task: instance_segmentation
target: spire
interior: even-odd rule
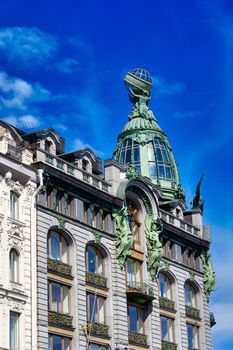
[[[181,187],[179,177],[177,166],[170,146],[166,135],[163,130],[159,127],[158,123],[152,111],[149,107],[149,103],[151,98],[150,92],[152,87],[152,79],[150,73],[140,67],[127,73],[124,79],[125,86],[128,91],[130,102],[134,105],[128,117],[128,121],[121,132],[118,137],[118,143],[112,157],[122,165],[127,165],[136,169],[139,174],[147,177],[160,188],[165,198],[169,199],[180,198],[184,198],[184,193]]]
[[[200,209],[203,214],[204,206],[204,201],[202,200],[201,193],[201,186],[204,176],[203,174],[202,174],[196,188],[196,192],[194,197],[193,200],[193,204],[192,209]]]

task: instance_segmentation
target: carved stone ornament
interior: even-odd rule
[[[136,140],[139,144],[144,145],[153,140],[154,136],[152,135],[148,135],[144,133],[137,133],[135,138],[135,142]]]
[[[163,230],[163,226],[160,220],[160,219],[155,220],[151,214],[147,214],[145,220],[146,235],[147,241],[147,267],[153,281],[155,280],[158,272],[159,267],[163,265],[161,265],[161,260],[163,253],[162,244],[160,241],[159,236]]]
[[[126,178],[130,180],[131,179],[138,179],[140,175],[138,171],[134,166],[133,163],[128,169],[126,173]]]
[[[19,225],[10,221],[7,224],[7,228],[8,236],[13,236],[11,235],[18,237],[19,239],[23,239],[23,226],[21,225]]]
[[[66,229],[65,228],[65,226],[67,222],[64,218],[58,218],[59,228],[62,230]]]
[[[14,191],[19,194],[22,194],[24,188],[17,180],[16,182],[12,180],[6,180],[6,182],[7,186],[11,189],[10,190]]]
[[[28,183],[25,188],[26,193],[27,197],[31,197],[34,193],[36,189],[36,184],[30,183]]]
[[[113,211],[113,216],[115,224],[117,238],[116,241],[116,252],[117,258],[119,262],[120,268],[123,269],[125,264],[126,259],[131,256],[131,250],[133,246],[133,236],[128,223],[128,215],[127,208],[124,207],[120,209],[114,208]]]
[[[102,235],[98,232],[96,233],[95,234],[95,243],[100,244],[101,243]]]
[[[202,261],[202,265],[204,277],[203,280],[204,286],[204,290],[208,303],[209,301],[211,292],[216,290],[215,286],[216,282],[216,274],[213,268],[210,251],[209,251],[202,253],[201,257]]]

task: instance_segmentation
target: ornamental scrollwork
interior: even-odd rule
[[[162,244],[159,237],[161,233],[163,230],[163,226],[159,218],[156,221],[151,214],[147,214],[145,220],[146,235],[147,241],[147,264],[148,270],[151,276],[152,280],[155,280],[158,270],[161,265],[161,260],[163,253]]]
[[[216,284],[216,274],[213,268],[210,251],[209,250],[206,252],[202,253],[201,257],[202,261],[202,267],[204,276],[203,280],[204,286],[204,290],[208,303],[209,301],[211,292],[216,290],[215,286]]]
[[[128,215],[127,208],[124,207],[120,209],[114,208],[113,211],[113,216],[115,224],[117,238],[116,236],[116,255],[119,262],[120,268],[123,269],[126,259],[131,256],[131,250],[133,246],[133,236],[128,223]]]

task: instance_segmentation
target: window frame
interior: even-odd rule
[[[67,337],[67,336],[56,334],[48,333],[48,350],[53,350],[53,337],[56,336],[61,337],[61,349],[64,350],[65,350],[65,340],[68,339],[69,341],[69,350],[72,350],[72,338]],[[52,342],[51,340],[52,338]]]
[[[128,258],[126,261],[126,269],[125,267],[126,275],[126,279],[127,283],[133,282],[138,283],[142,283],[142,261],[141,261],[137,259],[132,258]],[[132,262],[134,272],[133,270],[133,274],[134,278],[131,282],[128,277],[129,275],[128,268],[128,263],[131,262]],[[137,278],[137,263],[139,266],[139,275],[140,277],[138,282]]]
[[[19,254],[16,249],[12,248],[9,253],[9,264],[10,278],[10,282],[17,283],[19,283]],[[17,258],[13,261],[13,267],[12,264],[12,255]],[[13,275],[13,279],[12,277]]]
[[[99,266],[99,259],[101,255],[102,263],[102,272],[96,271],[94,273],[99,274],[105,276],[105,258],[101,251],[96,246],[89,244],[86,248],[86,272],[92,272],[90,271],[89,270],[89,254],[88,249],[91,248],[95,251],[95,271]]]
[[[71,310],[71,288],[69,285],[63,284],[57,281],[52,281],[48,280],[48,310],[50,311],[54,311],[58,313],[63,314],[69,315]],[[53,308],[53,298],[52,287],[53,283],[54,285],[58,285],[60,288],[59,292],[60,294],[60,299],[61,311],[55,310]],[[64,293],[63,288],[67,288],[68,290],[68,312],[64,312]]]
[[[170,300],[173,300],[172,280],[171,282],[171,280],[165,273],[161,272],[159,274],[158,284],[159,294],[160,297],[164,297]],[[166,296],[162,296],[161,293],[161,284],[160,277],[163,276],[165,280],[164,279],[165,285],[165,292]],[[170,297],[168,296],[170,293]],[[168,291],[169,289],[169,293]],[[168,287],[170,288],[167,288]]]
[[[191,283],[187,281],[186,281],[184,285],[185,297],[185,305],[195,307],[193,308],[198,308],[197,291],[196,292],[195,288],[192,283]],[[187,302],[187,293],[186,286],[190,287],[189,288],[189,293],[190,303]],[[194,299],[194,304],[193,302]]]
[[[9,317],[9,349],[15,349],[19,348],[20,344],[19,331],[19,324],[20,314],[16,312],[10,310]],[[16,319],[15,324],[16,330],[14,329],[15,334],[14,335],[14,343],[16,343],[17,344],[12,344],[11,332],[12,328],[11,319],[12,316],[15,316]]]
[[[93,323],[105,324],[106,322],[106,302],[107,298],[105,296],[97,294],[95,294],[91,292],[87,292],[86,297],[87,315],[87,321]],[[103,300],[103,322],[101,322],[100,317],[100,300]],[[94,295],[94,302],[95,304],[94,309],[94,313],[92,309],[92,313],[91,315],[90,299],[91,295],[93,297]],[[96,308],[96,312],[97,320],[95,317],[95,310]],[[96,301],[95,299],[96,297]]]
[[[50,230],[48,235],[47,244],[48,247],[47,252],[48,258],[58,261],[60,261],[63,263],[70,265],[70,245],[68,241],[64,235],[58,231],[54,230]],[[52,241],[51,237],[53,233],[59,235],[59,254],[60,258],[58,259],[53,258],[52,255]],[[63,244],[62,239],[64,239],[66,243],[67,248],[66,253],[67,251],[67,262],[64,262],[62,258],[62,256]]]
[[[19,220],[19,201],[20,195],[14,191],[11,190],[10,193],[10,217],[15,220]]]
[[[200,326],[198,326],[189,322],[187,322],[186,325],[187,333],[188,349],[200,349]],[[189,337],[189,333],[188,328],[190,325],[192,328],[192,344],[193,345],[189,346],[189,341],[190,341]],[[195,337],[195,336],[197,336],[197,342]],[[195,330],[195,334],[194,332]]]
[[[136,322],[136,326],[137,330],[136,333],[141,334],[145,334],[145,317],[144,313],[145,309],[143,306],[133,303],[127,303],[127,309],[128,327],[128,331],[131,332],[136,332],[131,330],[130,315],[130,307],[132,307],[136,308],[137,318]],[[140,322],[142,322],[142,332],[140,332]],[[141,311],[142,318],[140,321],[140,313]]]
[[[162,341],[166,341],[174,343],[176,342],[175,333],[175,319],[164,314],[161,314],[160,317],[160,325],[161,339]],[[163,332],[162,323],[162,319],[166,319],[167,323],[167,337],[164,337],[163,339]],[[172,338],[171,340],[169,329],[169,325],[171,325],[172,333]]]

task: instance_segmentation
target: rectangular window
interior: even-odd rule
[[[161,332],[162,340],[168,341],[170,342],[174,342],[174,320],[170,318],[163,316],[162,315],[160,319],[161,325]]]
[[[130,287],[136,287],[137,283],[140,283],[141,281],[141,262],[137,260],[131,259],[129,259],[128,258],[126,268],[127,266],[127,282]]]
[[[138,306],[130,305],[128,305],[128,325],[129,331],[130,331],[143,334],[144,332],[144,309]]]
[[[68,314],[69,312],[69,287],[52,282],[49,282],[48,287],[48,297],[49,309],[50,311],[54,311],[59,313]]]
[[[72,350],[71,345],[71,339],[68,338],[63,336],[49,334],[48,341],[48,350]]]
[[[19,334],[18,330],[19,322],[19,314],[14,312],[10,311],[10,349],[17,349],[19,346]]]
[[[93,293],[88,293],[87,296],[87,318],[89,322],[100,323],[104,324],[105,322],[105,303],[106,299],[98,295],[92,294]]]
[[[11,191],[10,194],[10,217],[14,219],[18,220],[18,207],[19,197],[16,193]]]
[[[187,327],[188,343],[188,348],[193,349],[199,349],[199,327],[196,326],[191,324],[187,323]]]

